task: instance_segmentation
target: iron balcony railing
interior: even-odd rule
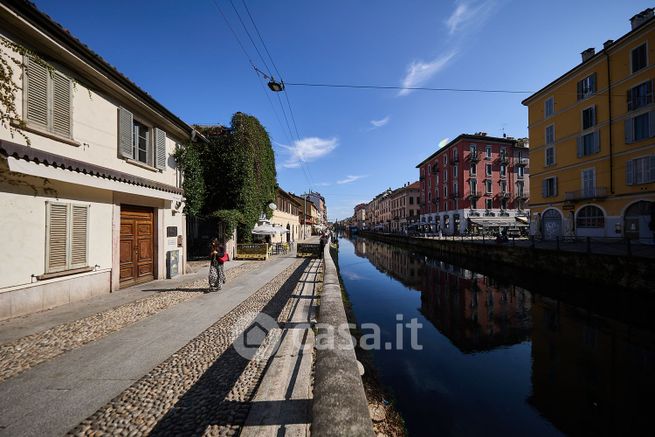
[[[459,162],[459,158],[457,157],[453,157],[451,161],[449,162],[453,165],[458,164]]]
[[[507,155],[500,155],[498,159],[501,164],[508,164],[509,162],[509,156]]]
[[[472,190],[468,195],[468,197],[473,198],[477,198],[481,197],[481,193],[480,192],[476,190]]]
[[[478,162],[480,159],[479,154],[476,150],[476,152],[470,152],[469,156],[469,160],[472,162]]]
[[[568,192],[565,192],[565,200],[569,201],[573,201],[589,199],[597,199],[606,198],[608,195],[608,187],[592,187],[585,189]]]
[[[528,191],[524,191],[522,192],[516,193],[516,199],[525,200],[529,198],[529,193]]]
[[[528,158],[520,157],[522,158],[517,158],[515,161],[515,165],[520,166],[527,166],[528,164]]]
[[[437,174],[439,173],[439,169],[438,164],[435,164],[432,168],[432,174]]]
[[[455,198],[459,198],[460,196],[461,195],[457,192],[452,192],[454,193],[450,193],[449,197],[455,199]]]

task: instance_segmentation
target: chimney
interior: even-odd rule
[[[614,40],[607,40],[603,45],[603,47],[605,50],[609,48],[614,42]]]
[[[653,8],[649,8],[635,15],[630,19],[631,25],[631,29],[633,30],[639,27],[654,16]]]
[[[589,48],[580,53],[582,57],[582,62],[585,62],[589,59],[595,55],[595,48]]]

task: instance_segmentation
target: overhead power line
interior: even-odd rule
[[[437,91],[446,92],[460,92],[483,93],[525,94],[531,94],[535,91],[517,90],[491,89],[461,88],[443,88],[421,87],[390,86],[380,85],[350,84],[309,83],[303,83],[285,82],[285,85],[289,86],[310,87],[337,88],[366,89],[399,90]]]

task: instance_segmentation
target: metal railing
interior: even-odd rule
[[[576,191],[565,192],[565,200],[570,201],[582,200],[587,199],[595,199],[604,198],[608,196],[608,187],[594,187],[589,189],[576,190]]]

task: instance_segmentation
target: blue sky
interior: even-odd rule
[[[417,163],[436,150],[440,140],[483,130],[491,135],[527,136],[527,109],[520,104],[526,94],[498,94],[287,87],[299,136],[290,120],[291,132],[287,129],[278,96],[287,110],[285,97],[265,90],[212,0],[148,0],[140,1],[36,0],[36,5],[189,124],[228,124],[232,113],[240,111],[256,115],[270,133],[276,152],[279,183],[285,190],[300,193],[312,188],[325,195],[331,220],[351,216],[354,204],[367,201],[382,190],[418,179]],[[429,0],[335,0],[328,2],[300,0],[247,0],[247,5],[276,65],[286,82],[529,90],[537,90],[580,62],[580,52],[589,47],[601,48],[605,40],[616,39],[629,31],[629,17],[652,5],[650,1],[580,0]],[[266,71],[228,0],[216,0],[254,63]],[[246,24],[251,25],[242,0],[231,0]],[[274,73],[262,46],[258,48]],[[253,39],[258,42],[257,34],[249,27]]]

